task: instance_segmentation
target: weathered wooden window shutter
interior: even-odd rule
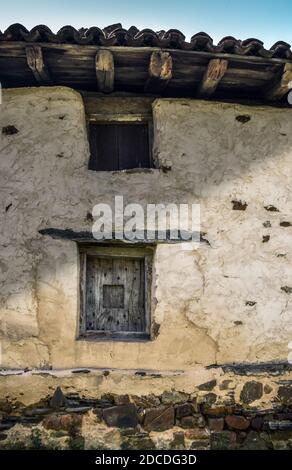
[[[138,168],[151,168],[153,165],[149,144],[149,126],[148,122],[118,123],[109,123],[103,124],[92,122],[89,125],[89,134],[91,155],[89,165],[89,169],[97,171],[105,171],[122,170]]]
[[[150,331],[150,310],[152,251],[149,249],[93,247],[81,247],[81,306],[80,327],[81,335],[104,337],[148,338]]]

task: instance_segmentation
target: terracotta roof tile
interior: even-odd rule
[[[96,27],[76,29],[71,26],[64,26],[55,34],[46,25],[40,25],[36,26],[29,31],[22,24],[13,24],[7,28],[4,32],[0,32],[0,41],[17,41],[66,44],[106,46],[151,47],[158,47],[168,49],[173,49],[234,54],[246,56],[256,56],[266,58],[280,58],[292,60],[292,53],[290,45],[284,42],[280,41],[276,43],[269,49],[265,49],[262,41],[252,38],[242,41],[230,36],[225,37],[219,41],[218,45],[213,44],[213,40],[207,33],[201,32],[194,35],[188,43],[182,32],[174,29],[156,32],[150,29],[146,29],[140,30],[134,26],[130,27],[128,30],[123,28],[121,24],[111,25],[102,29]]]

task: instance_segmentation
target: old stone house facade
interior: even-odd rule
[[[291,197],[292,115],[286,97],[290,87],[292,54],[288,45],[279,42],[268,52],[257,39],[243,42],[227,37],[216,47],[209,36],[200,33],[187,43],[180,32],[125,31],[118,25],[107,29],[78,31],[67,27],[55,35],[46,27],[36,27],[30,32],[16,24],[0,35],[0,77],[3,89],[0,110],[1,185],[0,322],[0,448],[144,448],[149,449],[292,448],[292,381],[289,357],[292,338],[291,273],[292,201]],[[118,194],[123,196],[125,203],[152,203],[201,204],[201,246],[192,248],[192,242],[113,243],[109,241],[98,243],[92,236],[92,208],[99,202],[111,205]]]

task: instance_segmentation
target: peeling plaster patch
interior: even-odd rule
[[[269,205],[264,207],[266,211],[267,210],[269,212],[280,212],[279,209],[272,205]]]
[[[2,128],[2,134],[5,135],[13,135],[18,133],[19,132],[17,128],[16,127],[12,125],[9,125]]]
[[[272,226],[270,221],[267,221],[263,223],[263,226],[266,228],[271,228]]]
[[[172,167],[171,166],[163,165],[158,168],[161,169],[163,173],[169,173],[172,169]]]
[[[209,241],[206,237],[207,234],[203,232],[201,232],[200,235],[200,242],[206,243],[208,246],[212,246],[211,245]]]
[[[265,243],[269,242],[270,240],[270,235],[266,235],[264,236],[263,237],[262,242]]]
[[[292,287],[286,286],[282,287],[281,286],[281,290],[285,292],[287,294],[292,294]]]
[[[160,324],[159,324],[155,322],[154,322],[152,326],[152,334],[154,339],[156,339],[158,337],[160,329]]]
[[[241,211],[245,211],[248,206],[248,204],[239,200],[240,201],[234,200],[232,202],[233,206],[233,210]]]
[[[90,222],[94,222],[92,221],[94,220],[92,214],[93,213],[87,212],[85,220]]]
[[[244,124],[250,121],[251,120],[251,116],[249,115],[238,115],[237,117],[236,115],[236,120],[241,123]]]

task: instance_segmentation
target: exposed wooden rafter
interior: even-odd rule
[[[41,46],[34,45],[32,46],[27,46],[25,49],[26,53],[27,63],[34,76],[36,81],[40,84],[45,84],[43,85],[50,84],[52,81],[48,69],[44,61],[42,50]]]
[[[206,98],[211,96],[215,91],[220,82],[225,74],[228,67],[228,61],[224,59],[213,59],[210,60],[197,93],[198,97]]]
[[[150,96],[188,97],[198,93],[197,97],[206,97],[239,102],[247,101],[277,103],[290,89],[292,58],[285,58],[284,52],[273,53],[273,57],[234,53],[210,52],[203,50],[189,50],[144,46],[101,46],[90,44],[77,44],[28,41],[27,36],[25,41],[0,40],[0,71],[2,87],[11,87],[45,85],[62,85],[86,91],[98,91],[106,93],[114,92],[117,83],[117,93],[146,93]],[[228,68],[222,80],[221,76],[226,65],[228,60]],[[288,102],[283,99],[281,105],[288,106]],[[216,64],[220,64],[218,73]],[[193,89],[196,82],[197,88]]]
[[[149,76],[147,81],[145,85],[145,93],[160,93],[165,89],[169,82],[172,78],[172,68],[173,62],[170,53],[166,52],[156,51],[151,54],[148,72]]]
[[[100,49],[96,55],[95,62],[97,82],[98,86],[98,90],[103,93],[109,93],[113,92],[114,88],[114,61],[113,54],[108,50],[104,49]]]
[[[292,89],[292,64],[290,63],[286,63],[283,68],[281,74],[267,91],[265,95],[265,98],[272,101],[276,101],[279,100]]]

